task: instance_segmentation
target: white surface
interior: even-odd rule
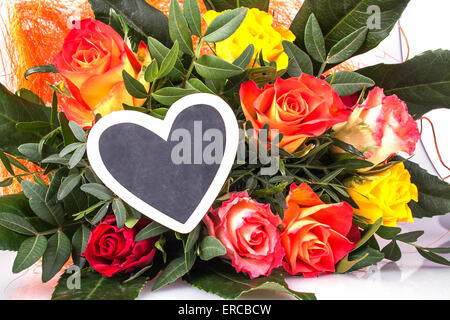
[[[344,275],[329,275],[311,279],[296,278],[292,277],[287,280],[293,290],[316,293],[318,299],[450,299],[450,269],[424,260],[413,248],[402,246],[403,257],[398,263],[384,262],[374,267]],[[450,48],[450,43],[447,33],[450,23],[447,16],[450,9],[450,0],[412,0],[402,19],[402,26],[410,42],[411,56],[429,49]],[[0,299],[50,299],[54,280],[48,284],[40,284],[40,270],[39,266],[15,276],[10,272],[16,253],[0,251]],[[416,220],[414,224],[402,224],[404,231],[413,230],[425,230],[425,234],[417,244],[424,246],[450,246],[450,215],[428,219]],[[188,286],[181,281],[177,282],[156,292],[151,292],[151,283],[142,293],[139,299],[165,299],[169,300],[188,299],[217,299],[217,297]],[[401,55],[398,49],[398,30],[382,44],[381,49],[377,49],[368,56],[364,57],[364,64],[384,61],[399,62]],[[450,162],[448,155],[449,145],[446,140],[449,136],[447,123],[450,119],[448,114],[435,116],[432,120],[438,130],[448,130],[437,132],[442,140],[440,147],[441,153],[446,155],[443,161]],[[425,152],[423,145],[419,143],[413,160],[419,163],[432,174],[437,174],[435,168],[437,164],[432,164],[428,158],[434,159],[432,155],[428,156]],[[268,299],[285,298],[285,296],[263,293],[255,293],[245,297],[255,299]],[[432,153],[429,139],[425,130],[428,125],[424,122],[424,139],[428,152]],[[388,50],[393,54],[385,55],[384,49]]]

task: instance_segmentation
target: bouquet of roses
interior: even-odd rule
[[[26,88],[13,93],[0,86],[0,160],[10,176],[0,182],[2,188],[18,183],[23,192],[0,197],[0,249],[18,251],[13,267],[15,273],[23,271],[42,259],[42,282],[52,280],[66,265],[68,272],[61,277],[53,295],[55,299],[135,299],[148,281],[155,278],[152,289],[157,290],[180,278],[198,288],[231,300],[255,289],[280,291],[302,299],[314,299],[314,294],[293,291],[285,284],[284,275],[314,277],[323,274],[351,272],[376,264],[384,259],[396,261],[402,257],[398,242],[410,244],[426,259],[448,266],[450,262],[439,254],[450,252],[448,247],[428,248],[415,244],[424,231],[403,233],[397,223],[446,214],[450,211],[450,186],[396,153],[413,154],[420,136],[416,120],[433,108],[450,106],[450,51],[429,51],[403,63],[392,65],[381,64],[354,71],[345,70],[341,63],[374,48],[390,33],[410,0],[339,1],[335,0],[305,0],[289,28],[273,24],[269,0],[205,0],[185,0],[182,8],[177,0],[171,0],[168,16],[143,0],[89,0],[96,19],[77,20],[51,65],[37,66],[27,71],[26,78],[41,73],[59,73],[65,81],[48,84],[54,90],[52,106],[48,106],[35,94]],[[147,218],[105,186],[97,176],[86,155],[86,145],[91,130],[102,117],[121,110],[130,110],[163,119],[171,106],[179,99],[197,93],[206,93],[219,96],[232,108],[243,132],[240,140],[250,151],[238,157],[222,189],[201,223],[190,234],[181,234]],[[67,284],[76,275],[80,278],[82,289]],[[251,150],[268,155],[270,163],[251,154]],[[379,238],[390,241],[382,249],[378,242]],[[191,188],[179,181],[180,188]]]

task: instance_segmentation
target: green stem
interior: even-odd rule
[[[323,73],[327,64],[326,60],[321,66],[320,71],[319,69],[318,76],[316,77],[320,78],[320,77]]]
[[[186,83],[189,79],[192,73],[195,63],[197,59],[194,55],[192,62],[183,81],[182,86],[182,88],[185,88]]]
[[[35,171],[37,172],[33,172],[22,174],[16,175],[8,177],[9,178],[16,178],[14,179],[22,177],[29,176],[37,174],[42,174],[46,172],[44,171]]]

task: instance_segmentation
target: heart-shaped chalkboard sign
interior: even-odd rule
[[[105,185],[130,206],[155,221],[177,232],[188,233],[194,229],[208,211],[224,184],[233,165],[239,142],[239,132],[236,118],[232,110],[224,100],[211,94],[193,94],[179,100],[171,106],[164,120],[137,111],[120,111],[109,114],[96,123],[90,132],[87,144],[87,153],[92,168]]]

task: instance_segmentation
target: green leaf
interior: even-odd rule
[[[348,35],[333,46],[330,50],[327,57],[327,63],[334,64],[342,62],[352,57],[355,52],[362,46],[367,36],[368,30],[367,26],[364,26]]]
[[[184,246],[184,251],[187,252],[193,250],[191,249],[195,249],[195,246],[199,238],[201,230],[202,230],[202,224],[199,224],[188,236]]]
[[[191,31],[195,35],[199,37],[202,35],[201,32],[202,23],[200,10],[198,5],[197,0],[185,0],[183,5],[184,13],[185,16]]]
[[[207,87],[201,80],[195,78],[191,78],[186,84],[186,88],[189,89],[194,90],[200,93],[206,93],[215,94],[212,90]]]
[[[29,206],[29,202],[27,198],[22,194],[17,194],[15,195],[11,195],[0,197],[0,212],[6,212],[17,215],[21,217],[27,218],[35,215],[34,214]],[[16,233],[16,232],[4,227],[0,223],[0,250],[4,250],[17,251],[20,247],[21,243],[27,238],[21,234]],[[28,232],[27,235],[31,235]]]
[[[69,125],[69,120],[68,122],[67,118],[64,113],[60,112],[59,114],[58,112],[58,118],[59,122],[61,125],[62,133],[65,147],[71,144],[76,142],[76,139]]]
[[[171,261],[163,271],[156,281],[152,289],[154,291],[155,291],[175,281],[183,276],[190,271],[193,265],[193,261],[191,258],[192,256],[187,255],[187,259],[186,256],[184,256],[175,259]],[[193,252],[191,250],[188,254]]]
[[[22,88],[17,91],[16,92],[15,94],[23,99],[28,101],[34,104],[42,105],[46,105],[45,104],[40,97],[30,90],[25,88]]]
[[[438,255],[435,253],[430,251],[426,251],[418,247],[416,247],[416,248],[420,255],[424,257],[424,258],[433,262],[447,266],[450,266],[450,261],[443,257]]]
[[[160,70],[159,70],[158,74],[157,79],[160,79],[168,75],[173,69],[178,59],[179,49],[178,41],[175,41],[173,47],[165,57],[161,64]]]
[[[76,150],[77,149],[85,143],[80,142],[76,142],[69,145],[64,148],[63,149],[59,154],[60,157],[64,157],[69,154]]]
[[[30,170],[21,163],[16,159],[10,156],[11,155],[6,155],[11,165],[12,165],[19,169],[28,173],[30,173]]]
[[[76,174],[72,174],[67,177],[63,179],[58,190],[57,195],[57,199],[61,201],[62,200],[64,199],[79,185],[81,181],[81,175],[77,173]]]
[[[18,251],[23,241],[26,240],[26,236],[19,234],[8,229],[0,225],[0,250]]]
[[[14,170],[12,169],[10,160],[9,159],[5,153],[0,150],[0,160],[2,163],[4,167],[8,172],[10,174],[14,176],[15,174]]]
[[[345,151],[358,157],[365,158],[363,153],[361,152],[352,145],[351,145],[340,140],[335,138],[332,138],[332,143],[337,147]]]
[[[127,215],[127,211],[125,206],[121,199],[114,199],[112,202],[112,209],[116,218],[116,223],[118,228],[120,229],[124,227]]]
[[[359,270],[368,266],[375,265],[380,262],[384,259],[384,254],[377,250],[368,246],[364,246],[355,251],[351,253],[349,258],[352,261],[360,261],[352,265],[348,272]]]
[[[80,187],[82,191],[92,195],[97,198],[104,201],[108,201],[113,199],[113,193],[103,185],[95,183],[88,183],[90,184],[85,184]]]
[[[243,69],[239,67],[225,61],[215,56],[209,55],[202,55],[195,63],[195,68],[199,75],[206,79],[227,79],[236,76],[240,75],[243,71]]]
[[[67,284],[73,274],[65,273],[60,279],[53,293],[52,298],[54,300],[133,300],[137,298],[139,294],[145,286],[147,282],[147,277],[141,276],[125,283],[126,278],[128,277],[119,275],[112,277],[103,276],[91,268],[81,270],[80,279],[81,283],[79,289],[69,289]]]
[[[212,259],[216,257],[222,256],[226,254],[226,249],[220,241],[216,238],[211,236],[208,236],[204,238],[200,244],[199,250],[200,254],[200,258],[205,261],[211,260]]]
[[[68,168],[71,169],[75,168],[80,162],[83,158],[86,152],[86,144],[83,144],[77,148],[71,157],[68,164]]]
[[[144,77],[147,82],[151,83],[155,81],[157,79],[159,71],[159,68],[157,60],[153,60],[147,68],[145,72],[145,73]],[[146,110],[145,107],[144,110]]]
[[[270,0],[240,0],[239,2],[235,0],[209,0],[204,2],[208,10],[222,11],[230,9],[234,9],[237,8],[237,2],[241,7],[252,8],[257,8],[263,11],[267,12],[269,8],[269,4]]]
[[[38,73],[59,73],[55,66],[51,64],[49,65],[43,65],[35,67],[32,68],[27,70],[25,73],[25,79],[27,80],[28,76]]]
[[[423,231],[412,231],[414,232],[410,232],[398,235],[395,238],[396,241],[399,241],[407,243],[413,243],[417,241],[425,232]]]
[[[385,258],[390,260],[392,261],[396,261],[400,260],[401,256],[402,256],[401,251],[396,241],[394,240],[387,245],[383,248],[381,252],[384,254]]]
[[[170,106],[177,101],[185,96],[192,94],[197,92],[197,91],[190,89],[186,89],[175,87],[167,87],[160,89],[153,93],[152,96],[155,100],[164,105],[169,106]]]
[[[361,47],[355,54],[360,54],[368,51],[378,46],[378,44],[388,36],[408,4],[410,0],[350,0],[346,1],[324,0],[305,0],[291,25],[290,30],[296,35],[296,39],[295,43],[303,49],[303,44],[305,40],[304,33],[309,18],[312,13],[315,14],[323,32],[326,45],[326,48],[330,49],[346,36],[363,27],[368,26],[369,30],[364,43]],[[368,9],[379,8],[380,12],[379,21],[373,19],[377,17],[373,10]],[[379,26],[374,22],[380,22]]]
[[[8,178],[4,180],[0,181],[0,186],[1,188],[10,186],[14,181],[14,178],[10,177],[12,178]]]
[[[443,181],[437,177],[429,174],[429,173],[418,165],[410,161],[404,161],[405,168],[408,170],[411,176],[411,182],[417,186],[419,195],[418,198],[419,202],[411,201],[408,206],[411,208],[413,216],[417,218],[431,217],[440,215],[444,215],[450,212],[450,186],[447,182]]]
[[[42,129],[46,129],[50,128],[51,124],[49,122],[41,121],[32,121],[30,122],[19,122],[16,124],[16,128],[24,132],[32,132],[37,131]]]
[[[393,239],[402,231],[401,228],[394,227],[380,226],[376,233],[379,236],[384,239],[391,240]]]
[[[375,82],[371,79],[354,72],[345,71],[341,71],[327,77],[325,80],[330,83],[332,79],[333,81],[332,86],[335,91],[342,97],[351,95],[364,89],[365,88],[374,86]]]
[[[85,131],[75,122],[74,121],[70,121],[69,124],[69,126],[74,136],[78,141],[82,142],[86,142],[86,140],[87,136]]]
[[[157,40],[149,36],[148,40],[149,50],[151,53],[152,58],[154,58],[161,66],[162,62],[169,52],[171,50]],[[169,78],[174,81],[178,80],[183,79],[186,72],[179,58],[176,62],[174,68],[169,75]]]
[[[323,63],[326,61],[326,54],[325,43],[322,31],[320,26],[314,14],[311,14],[306,25],[305,32],[305,46],[308,53],[317,61]]]
[[[107,203],[103,205],[91,221],[92,224],[95,225],[99,223],[106,215],[107,214],[109,209],[110,203]]]
[[[207,292],[215,294],[225,299],[236,299],[246,293],[258,290],[264,290],[275,291],[289,294],[300,300],[315,300],[315,294],[297,292],[290,289],[281,274],[273,274],[267,277],[262,277],[251,280],[249,277],[241,273],[237,273],[234,268],[220,261],[211,261],[199,264],[187,275],[183,279],[192,285]]]
[[[168,108],[159,108],[151,110],[150,114],[155,117],[160,119],[164,120],[165,117],[168,111]]]
[[[42,105],[32,103],[15,95],[10,92],[2,85],[0,85],[0,149],[9,154],[16,156],[21,156],[18,150],[18,147],[26,143],[36,143],[40,141],[42,137],[49,133],[51,127],[32,132],[24,132],[16,128],[17,123],[38,121],[43,122],[49,122],[50,118],[50,109]]]
[[[35,216],[31,209],[29,205],[29,201],[23,193],[18,194],[10,195],[0,197],[0,212],[7,212],[18,215],[24,217],[30,217]]]
[[[37,235],[39,236],[32,237],[27,239],[22,243],[20,247],[17,255],[14,261],[13,268],[13,273],[18,273],[28,268],[38,261],[43,255],[47,247],[47,240],[45,236]]]
[[[37,233],[36,229],[26,220],[22,217],[18,215],[10,213],[5,212],[1,212],[0,215],[0,226],[4,226],[3,227],[20,234],[27,235],[36,235]]]
[[[358,242],[353,250],[354,251],[359,248],[367,242],[378,230],[382,224],[383,219],[381,218],[374,222],[373,224],[369,225],[369,227],[362,236],[359,242]]]
[[[81,256],[84,252],[87,246],[88,240],[89,240],[90,232],[89,228],[87,227],[83,224],[80,228],[77,229],[72,238],[72,258],[74,262],[74,264],[78,266],[83,267],[85,263],[85,259]]]
[[[172,0],[170,5],[169,14],[169,30],[170,36],[173,41],[178,41],[181,51],[187,54],[192,55],[194,54],[192,41],[191,34],[189,31],[188,23],[185,17],[177,0]]]
[[[147,91],[143,84],[137,80],[126,71],[124,69],[122,73],[123,77],[125,86],[129,94],[134,97],[140,99],[145,99],[149,96],[148,95]]]
[[[57,226],[55,225],[62,226],[64,222],[64,217],[65,215],[64,210],[61,204],[52,199],[48,202],[46,202],[47,187],[39,185],[26,181],[22,181],[21,185],[25,195],[29,200],[30,206],[34,213],[40,218],[46,222],[52,225]]]
[[[51,115],[50,122],[51,126],[54,126],[57,119],[58,111],[58,100],[57,93],[55,92],[53,92],[52,102],[51,109]]]
[[[343,168],[350,171],[360,169],[373,167],[371,166],[375,165],[371,162],[365,160],[357,159],[344,159],[336,162],[332,164],[327,166],[328,169],[334,169]]]
[[[303,72],[308,73],[306,74],[312,75],[314,71],[313,70],[313,65],[311,60],[309,56],[302,50],[294,44],[292,42],[284,40],[282,43],[285,51],[289,58],[289,62],[287,70],[288,74],[292,77],[300,77]]]
[[[438,108],[450,108],[450,50],[436,50],[425,52],[401,64],[380,64],[370,67],[358,70],[357,72],[374,80],[378,86],[384,88],[386,96],[395,94],[402,100],[406,102],[409,112],[416,119],[420,117],[431,110]]]
[[[129,0],[125,1],[121,0],[89,0],[89,1],[97,19],[101,19],[105,23],[109,23],[110,9],[113,8],[116,13],[122,17],[123,17],[128,26],[139,36],[138,43],[140,39],[145,39],[150,36],[154,37],[166,45],[171,45],[171,42],[168,30],[168,20],[163,13],[150,5],[144,0]]]
[[[36,162],[40,162],[42,160],[42,156],[40,155],[38,150],[39,148],[37,143],[26,143],[19,146],[18,149],[21,155],[25,156],[28,160]]]
[[[51,236],[48,242],[47,248],[43,256],[42,267],[42,280],[44,283],[49,281],[59,272],[70,257],[71,249],[71,244],[70,239],[61,231],[59,231],[52,236]]]
[[[422,247],[421,249],[432,252],[437,253],[450,253],[450,247],[444,247],[428,248],[424,248]]]
[[[164,233],[170,230],[156,222],[152,222],[144,228],[136,235],[135,240],[137,242],[151,238],[159,236]]]
[[[219,42],[224,40],[228,38],[238,29],[245,18],[247,14],[248,10],[247,8],[240,8],[224,12],[215,18],[208,27],[206,32],[204,36],[204,40],[208,42]]]
[[[243,69],[245,69],[249,66],[252,61],[254,56],[255,48],[253,44],[250,44],[241,54],[233,63],[235,65]]]

